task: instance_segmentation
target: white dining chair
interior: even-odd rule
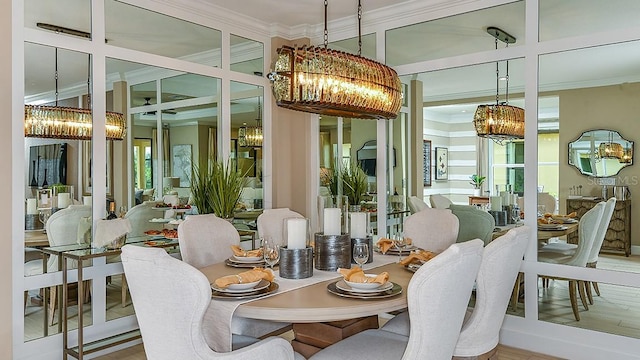
[[[305,218],[301,214],[291,210],[288,208],[278,208],[274,209],[266,209],[257,217],[257,230],[260,238],[270,237],[280,244],[285,244],[283,229],[284,229],[284,219],[289,218]]]
[[[576,250],[573,255],[564,255],[559,253],[538,251],[538,261],[543,262],[581,267],[586,267],[587,262],[592,248],[596,238],[597,230],[600,225],[604,212],[605,202],[600,202],[582,216],[579,222],[579,238]],[[586,299],[585,286],[584,281],[567,278],[545,276],[541,276],[545,288],[549,279],[560,280],[567,280],[569,284],[569,293],[572,310],[577,321],[580,321],[576,292],[578,292],[585,310],[588,310],[588,305]]]
[[[596,268],[599,254],[601,248],[615,208],[616,202],[616,198],[612,197],[605,204],[603,214],[600,225],[597,228],[594,242],[589,254],[586,266]],[[578,245],[564,242],[555,242],[543,246],[540,250],[545,257],[555,256],[547,253],[558,253],[565,256],[571,256],[575,254]],[[590,304],[593,304],[593,297],[591,291],[591,285],[593,287],[599,297],[600,293],[597,282],[592,282],[586,281],[585,286],[586,294]]]
[[[223,262],[234,254],[230,246],[240,244],[240,239],[237,229],[228,221],[211,214],[189,215],[178,227],[178,238],[182,260],[195,268],[201,268],[213,264]],[[232,320],[232,333],[257,337],[261,337],[272,334],[278,334],[288,331],[291,325],[287,323],[256,320],[234,316]]]
[[[149,221],[155,218],[163,218],[164,216],[163,212],[153,208],[159,203],[156,201],[144,201],[144,202],[131,208],[125,213],[124,218],[129,219],[131,224],[131,230],[128,234],[128,238],[137,237],[141,237],[145,235],[145,231],[150,230],[162,230],[164,224],[160,222],[151,222]]]
[[[476,281],[474,307],[468,310],[453,354],[456,359],[480,357],[489,358],[495,352],[499,339],[499,333],[519,270],[530,236],[530,227],[523,226],[510,230],[487,245],[484,250],[482,260]],[[405,336],[410,336],[410,313],[404,312],[397,315],[386,323],[381,329]]]
[[[261,341],[234,335],[234,351],[225,354],[217,353],[207,345],[202,331],[204,314],[211,302],[211,287],[205,275],[193,267],[168,255],[165,250],[157,248],[148,248],[132,245],[125,245],[122,249],[122,261],[125,273],[128,279],[136,316],[142,337],[146,358],[155,360],[194,359],[218,359],[223,357],[231,359],[274,359],[294,359],[294,352],[290,344],[284,338],[272,337]]]
[[[415,196],[410,196],[407,203],[409,207],[409,209],[411,213],[412,214],[416,213],[429,207],[429,205],[424,202],[424,200]]]
[[[178,237],[180,253],[183,261],[197,268],[201,268],[215,263],[219,263],[224,261],[233,255],[232,245],[240,245],[240,237],[237,230],[229,221],[220,218],[213,214],[204,214],[202,215],[189,215],[178,227]]]
[[[438,209],[445,209],[449,207],[452,203],[452,201],[446,197],[440,194],[431,194],[429,198],[431,208]]]
[[[430,360],[450,360],[457,342],[473,285],[482,259],[483,243],[479,238],[467,242],[455,244],[425,264],[414,274],[409,283],[407,291],[407,297],[409,316],[416,321],[411,321],[409,337],[378,329],[361,332],[317,352],[310,360],[348,359],[352,360],[389,359],[399,359],[408,360],[428,358]]]
[[[405,220],[403,226],[404,236],[411,239],[413,245],[423,249],[438,253],[443,251],[456,242],[458,236],[459,226],[459,219],[448,209],[441,209],[427,208],[414,214],[408,216]]]

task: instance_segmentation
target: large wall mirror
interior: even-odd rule
[[[608,177],[617,175],[624,167],[629,166],[633,164],[633,141],[625,140],[618,131],[600,129],[598,130],[591,130],[583,132],[579,138],[573,141],[568,144],[568,160],[569,164],[574,166],[581,174],[596,177]]]

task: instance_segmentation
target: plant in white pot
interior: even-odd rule
[[[482,193],[482,186],[484,182],[486,179],[486,177],[477,175],[478,174],[474,174],[470,176],[471,181],[470,184],[474,186],[474,196],[480,196]]]
[[[231,220],[234,216],[234,211],[239,201],[242,190],[246,183],[246,179],[244,175],[231,167],[230,162],[215,161],[210,163],[205,169],[193,166],[193,174],[191,186],[192,196],[192,201],[200,214],[214,213],[218,217]]]

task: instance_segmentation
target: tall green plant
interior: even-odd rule
[[[359,205],[367,191],[367,176],[361,166],[356,162],[352,162],[348,165],[344,165],[340,172],[343,184],[343,195],[347,195],[350,205]]]
[[[233,217],[235,208],[239,200],[242,190],[246,183],[245,176],[230,166],[230,162],[215,161],[205,169],[198,168],[197,166],[193,166],[193,175],[191,188],[193,197],[193,203],[198,209],[198,213],[202,214],[213,213],[218,217],[227,219]]]

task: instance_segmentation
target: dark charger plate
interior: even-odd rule
[[[373,293],[361,293],[346,291],[339,288],[336,285],[338,280],[327,285],[327,290],[331,293],[342,297],[360,299],[381,299],[396,296],[402,293],[402,287],[397,284],[392,282],[393,286],[391,289],[385,291]]]

